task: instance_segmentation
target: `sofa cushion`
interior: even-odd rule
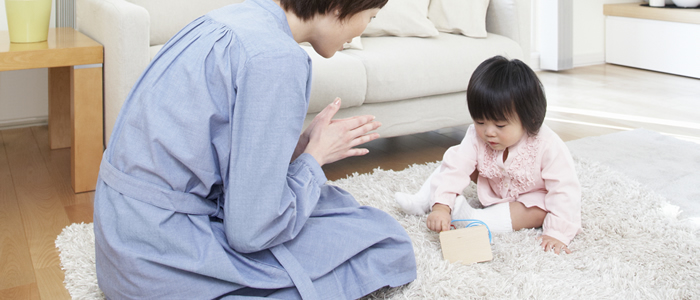
[[[149,49],[149,56],[151,62],[155,56],[160,50],[164,45],[162,44],[160,45],[150,46]]]
[[[478,38],[483,38],[487,36],[486,25],[486,16],[489,3],[489,0],[431,0],[428,13],[428,17],[439,31],[445,32],[462,34],[466,36]]]
[[[147,10],[150,16],[150,45],[159,45],[164,44],[181,29],[195,19],[207,13],[212,10],[217,9],[230,4],[243,2],[245,0],[200,0],[196,1],[186,0],[171,0],[165,1],[143,0],[126,0],[143,7]]]
[[[472,72],[481,62],[495,55],[502,55],[509,58],[523,59],[522,49],[514,40],[494,34],[489,34],[485,39],[477,39],[449,33],[441,33],[435,38],[401,37],[362,37],[363,50],[346,49],[343,53],[359,59],[365,65],[367,80],[367,92],[364,103],[375,103],[457,92],[466,90]]]
[[[351,51],[364,51],[362,50],[346,50],[338,52],[332,57],[328,59],[324,58],[315,52],[311,46],[301,46],[309,55],[312,60],[312,85],[308,113],[315,113],[319,112],[329,104],[337,97],[342,98],[341,107],[344,108],[362,105],[366,96],[367,79],[363,63],[358,59],[352,56],[347,55],[346,52]]]
[[[428,20],[428,9],[430,0],[389,0],[385,6],[380,10],[375,19],[370,22],[361,36],[406,36],[429,37],[438,35],[438,31],[430,20]]]

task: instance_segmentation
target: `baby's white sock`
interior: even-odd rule
[[[434,170],[434,171],[426,180],[423,184],[420,189],[417,193],[412,195],[407,193],[397,192],[395,194],[395,199],[404,212],[408,214],[423,215],[430,212],[430,183],[432,179],[439,171],[439,167]]]
[[[456,200],[454,209],[452,213],[452,220],[463,219],[474,219],[484,222],[488,227],[491,232],[512,232],[512,225],[510,213],[509,203],[500,203],[480,209],[472,208],[465,198],[461,195],[459,195]]]

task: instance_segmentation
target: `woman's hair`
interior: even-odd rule
[[[467,101],[470,114],[473,120],[484,119],[498,121],[510,120],[515,112],[519,118],[523,127],[529,135],[537,134],[545,118],[547,104],[543,86],[534,72],[524,63],[518,59],[509,60],[502,56],[495,56],[481,63],[476,69],[472,75],[467,88]]]
[[[280,4],[285,10],[293,12],[302,20],[310,20],[317,14],[325,14],[337,9],[339,10],[339,19],[342,20],[351,17],[357,13],[368,9],[381,8],[389,1],[387,0],[280,0]],[[400,2],[405,0],[396,0]]]

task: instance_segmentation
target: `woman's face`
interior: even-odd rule
[[[344,43],[349,42],[354,38],[360,35],[366,28],[369,23],[376,15],[379,11],[379,7],[362,11],[344,20],[340,20],[337,16],[337,13],[333,12],[320,16],[317,24],[316,33],[309,41],[317,53],[326,58],[332,57],[337,51],[342,50]]]

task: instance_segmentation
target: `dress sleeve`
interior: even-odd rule
[[[553,237],[568,245],[573,238],[581,231],[581,188],[577,176],[572,157],[566,145],[560,140],[553,140],[545,150],[542,160],[542,175],[547,193],[545,197],[545,206],[548,211],[543,223],[543,234]]]
[[[449,148],[445,153],[440,167],[440,171],[435,175],[431,181],[431,201],[430,205],[431,209],[437,203],[448,205],[450,209],[454,209],[455,199],[470,183],[470,176],[476,168],[478,153],[478,138],[472,124],[468,130],[460,144]]]
[[[294,238],[302,229],[318,202],[321,187],[327,180],[321,168],[314,158],[307,154],[301,155],[293,163],[289,163],[301,132],[308,105],[311,63],[307,56],[288,52],[254,57],[245,62],[236,78],[236,95],[231,108],[231,150],[228,173],[225,181],[224,228],[229,245],[237,251],[244,253],[254,252],[281,244]]]

